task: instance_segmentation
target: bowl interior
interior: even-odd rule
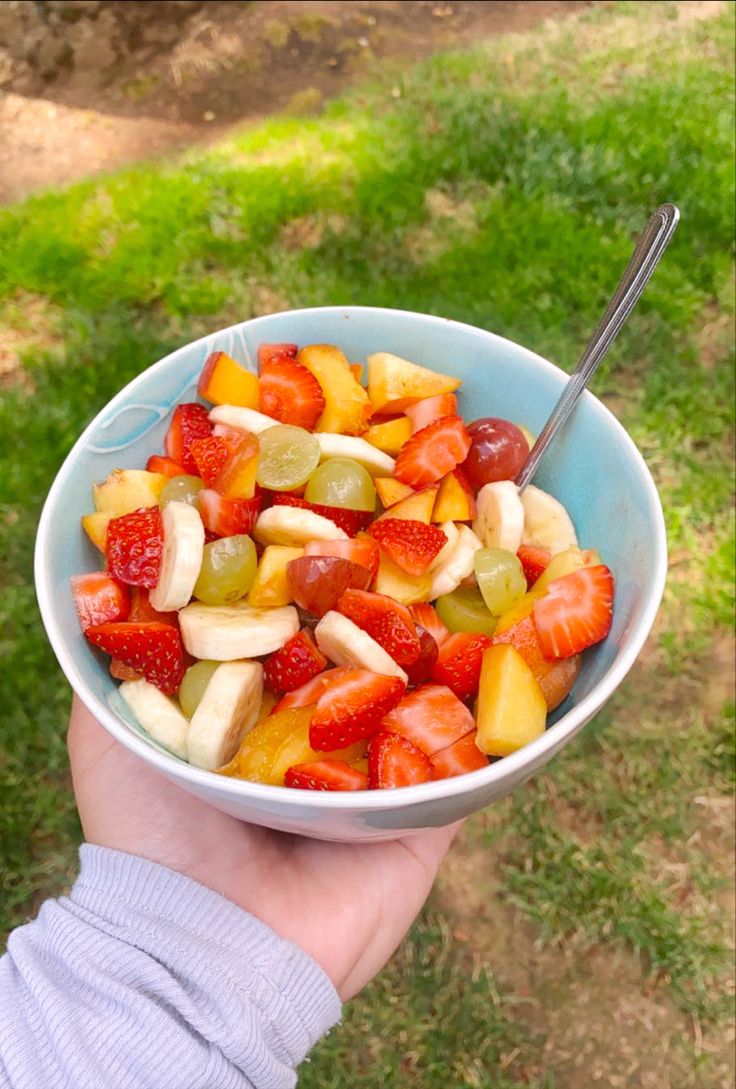
[[[564,373],[522,347],[487,332],[439,318],[406,312],[347,307],[288,312],[252,320],[186,345],[140,375],[100,412],[71,451],[51,489],[39,529],[36,562],[37,582],[44,621],[57,654],[72,684],[86,699],[113,709],[129,728],[154,745],[133,720],[107,670],[107,659],[93,651],[82,636],[69,590],[69,576],[99,567],[99,556],[80,528],[79,517],[92,509],[91,485],[115,468],[143,467],[149,454],[161,451],[170,413],[177,402],[195,399],[196,379],[209,352],[222,349],[255,371],[256,347],[262,342],[337,343],[353,361],[364,363],[367,355],[383,349],[463,379],[459,407],[467,420],[489,415],[507,417],[538,433],[566,380]],[[665,544],[661,509],[651,478],[636,448],[612,415],[591,395],[587,393],[541,465],[535,483],[560,498],[574,521],[582,547],[597,547],[617,580],[613,631],[601,645],[588,652],[574,692],[551,717],[556,724],[594,692],[614,666],[631,634],[643,642],[663,590]]]

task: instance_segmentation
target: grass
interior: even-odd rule
[[[594,325],[648,212],[665,198],[681,205],[682,227],[640,305],[596,379],[595,390],[611,403],[646,455],[663,495],[673,564],[660,625],[644,664],[579,740],[546,773],[474,826],[480,844],[473,880],[491,888],[531,926],[530,948],[627,950],[640,966],[642,991],[672,1009],[673,1053],[686,1054],[687,1017],[717,1033],[729,1016],[724,975],[729,963],[721,898],[730,873],[729,832],[712,817],[732,786],[732,706],[714,655],[733,617],[732,421],[733,389],[733,12],[682,25],[682,5],[626,3],[467,52],[442,55],[353,92],[313,119],[276,118],[213,149],[41,195],[0,212],[0,317],[20,364],[0,401],[0,647],[8,679],[2,705],[2,925],[11,928],[70,880],[80,834],[69,789],[63,738],[68,693],[44,639],[34,602],[31,571],[33,533],[42,500],[59,463],[83,425],[122,384],[168,350],[210,329],[274,308],[352,302],[426,310],[492,328],[569,368]],[[436,908],[421,920],[400,952],[302,1071],[302,1085],[554,1086],[554,1042],[540,1036],[515,988],[510,952],[491,959],[480,932],[462,943]],[[681,1085],[719,1085],[707,1054],[690,1050]]]

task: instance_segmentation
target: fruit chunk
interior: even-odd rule
[[[197,440],[208,437],[212,432],[212,425],[209,419],[207,409],[199,403],[183,403],[175,407],[165,439],[166,454],[182,467],[186,473],[197,474],[197,466],[190,450],[191,444]]]
[[[399,480],[416,488],[435,482],[453,470],[465,459],[471,441],[460,417],[451,416],[442,418],[415,433],[402,449],[396,461],[395,475]]]
[[[259,346],[257,352],[257,357],[259,369],[266,365],[274,359],[281,357],[296,358],[298,350],[298,345],[291,343],[278,343],[270,344],[264,343]]]
[[[207,543],[204,547],[200,567],[193,590],[193,596],[206,604],[219,605],[229,604],[242,598],[250,589],[254,580],[257,568],[257,559],[255,547],[252,540],[247,535],[234,535]]]
[[[511,481],[506,480],[484,484],[476,498],[476,517],[472,527],[474,532],[485,547],[492,548],[501,548],[513,553],[521,546],[524,529],[524,509],[517,485]]]
[[[127,680],[119,687],[119,694],[128,705],[142,728],[158,743],[183,760],[187,760],[188,756],[187,745],[188,721],[174,702],[156,687],[143,678]]]
[[[202,564],[204,541],[204,528],[198,511],[186,503],[172,502],[165,507],[161,517],[163,532],[163,546],[158,581],[149,596],[151,605],[158,611],[174,611],[183,607],[190,601]]]
[[[328,659],[338,665],[371,671],[372,673],[399,678],[405,687],[407,680],[407,674],[381,646],[381,645],[347,617],[332,609],[318,622],[314,633],[319,648]]]
[[[197,472],[206,487],[213,488],[218,475],[231,454],[231,446],[224,438],[213,435],[198,439],[191,444],[190,451],[197,467]]]
[[[457,527],[457,538],[450,552],[442,562],[432,567],[432,576],[430,598],[434,599],[452,592],[466,579],[473,574],[475,552],[482,547],[481,543],[468,526],[462,524]],[[441,552],[438,559],[442,557]]]
[[[562,577],[584,567],[594,566],[601,563],[601,559],[597,550],[582,550],[576,547],[572,547],[554,555],[553,555],[548,565],[535,584],[534,590],[538,595],[544,592],[549,584],[554,580]]]
[[[403,484],[392,477],[376,477],[374,481],[378,494],[379,499],[384,508],[388,508],[394,505],[403,499],[413,494],[413,489],[408,485]]]
[[[436,780],[456,776],[480,769],[488,766],[488,761],[485,755],[481,753],[476,743],[476,731],[473,730],[447,748],[435,754],[431,758],[433,769],[432,779]]]
[[[475,586],[458,586],[452,592],[439,597],[436,602],[436,609],[442,621],[451,632],[480,633],[491,636],[496,628],[496,618],[490,613],[480,592]]]
[[[163,545],[163,526],[161,514],[157,506],[110,519],[107,530],[106,553],[110,574],[124,583],[154,588],[159,578]]]
[[[474,559],[474,569],[478,585],[486,605],[493,615],[498,616],[504,612],[517,600],[526,593],[527,583],[521,563],[516,555],[503,549],[493,548],[486,548],[476,551]]]
[[[417,626],[417,632],[420,648],[417,658],[406,667],[409,685],[413,686],[421,684],[429,679],[433,667],[438,657],[438,646],[432,635],[421,626]]]
[[[347,589],[337,603],[338,610],[369,635],[402,667],[410,666],[419,658],[421,647],[416,625],[408,609],[394,599],[378,593],[372,593],[359,589]]]
[[[213,771],[230,759],[238,748],[242,739],[255,725],[261,706],[263,683],[263,668],[260,663],[249,661],[234,661],[221,664],[214,672],[190,721],[187,737],[188,761],[194,766]]]
[[[418,603],[412,605],[409,611],[416,624],[420,625],[432,635],[438,647],[449,637],[450,632],[432,605],[428,603]]]
[[[547,568],[551,558],[550,552],[546,549],[531,545],[522,545],[517,552],[517,556],[522,566],[528,589],[532,587]]]
[[[363,535],[353,539],[343,539],[331,541],[316,541],[308,542],[304,549],[305,556],[335,556],[363,566],[370,572],[371,580],[375,577],[379,563],[379,548],[377,543],[370,537]]]
[[[318,617],[337,607],[338,602],[344,591],[350,588],[366,590],[371,580],[370,572],[363,566],[335,556],[305,556],[292,560],[287,564],[287,581],[291,595],[297,605]]]
[[[324,519],[328,520],[339,529],[330,538],[321,533],[314,533],[312,539],[340,539],[343,534],[349,537],[353,537],[368,525],[372,519],[372,512],[355,510],[321,504],[312,504],[299,497],[286,494],[278,493],[273,496],[273,506],[289,506],[310,511]],[[285,521],[292,523],[292,518]]]
[[[216,491],[229,498],[250,499],[255,495],[260,451],[259,441],[254,434],[242,432],[236,442],[229,442],[230,451],[229,456],[212,481],[212,485]]]
[[[327,660],[315,645],[307,631],[300,631],[285,643],[283,647],[268,658],[264,665],[264,683],[267,689],[275,693],[282,692],[290,692],[305,684],[327,667]]]
[[[316,431],[341,433],[358,436],[364,432],[373,410],[366,392],[355,378],[345,355],[336,346],[316,344],[302,348],[298,354],[298,362],[310,371],[321,387],[325,402],[325,406],[315,425]]]
[[[212,489],[202,489],[197,496],[201,516],[205,529],[221,537],[236,535],[250,535],[261,509],[261,497],[257,495],[249,499],[231,498],[223,496]]]
[[[431,518],[433,522],[440,523],[451,521],[468,521],[474,519],[476,515],[476,504],[472,489],[461,470],[458,468],[443,477],[440,483]]]
[[[205,660],[196,662],[185,671],[180,687],[178,695],[180,706],[187,718],[191,718],[197,708],[214,673],[219,667],[221,663],[211,660]]]
[[[113,516],[112,511],[101,511],[89,514],[81,516],[81,522],[83,529],[94,546],[104,553],[106,548],[107,530],[109,523]]]
[[[319,698],[310,724],[309,743],[315,750],[326,751],[345,747],[370,736],[380,727],[381,720],[399,701],[405,689],[405,684],[400,678],[376,674],[362,669],[349,669],[332,683]]]
[[[349,458],[330,458],[314,470],[308,481],[304,497],[308,502],[331,506],[374,513],[376,504],[376,491],[371,476],[363,466]]]
[[[548,586],[544,595],[535,601],[533,607],[534,619],[543,652],[547,658],[565,658],[577,654],[605,638],[611,628],[614,584],[611,572],[604,564],[585,567],[553,581]]]
[[[197,385],[197,394],[214,405],[225,404],[254,408],[258,408],[259,392],[259,384],[257,376],[247,370],[224,351],[214,351],[207,357]]]
[[[135,586],[130,588],[130,609],[128,617],[128,621],[147,622],[153,621],[172,625],[178,628],[178,612],[162,612],[155,609],[151,604],[148,589],[139,586]]]
[[[259,437],[260,455],[257,474],[257,481],[260,486],[274,491],[289,490],[302,487],[310,478],[318,466],[320,457],[320,449],[315,437],[303,428],[283,424],[274,426],[262,432]]]
[[[334,540],[346,536],[335,522],[308,509],[288,509],[297,505],[280,503],[269,508],[260,514],[253,530],[253,537],[262,545],[280,544],[299,548],[312,540]]]
[[[228,763],[218,769],[219,773],[227,776],[248,779],[258,782],[270,782],[269,772],[277,752],[285,741],[297,731],[307,730],[313,713],[314,708],[310,706],[286,710],[282,712],[276,711],[259,721],[242,739],[239,749]]]
[[[400,416],[395,419],[371,425],[363,436],[366,441],[380,450],[395,457],[411,435],[413,430],[411,420],[406,416]]]
[[[152,473],[162,474],[169,479],[180,475],[184,475],[184,469],[170,458],[166,456],[153,455],[148,458],[146,465],[146,471]]]
[[[436,662],[432,670],[432,678],[439,684],[447,686],[460,700],[468,701],[477,694],[480,675],[483,652],[492,644],[490,638],[482,633],[459,632],[448,637],[443,643]]]
[[[426,572],[447,541],[446,534],[436,526],[406,519],[386,518],[374,522],[368,529],[369,534],[378,541],[379,545],[398,566],[409,575],[421,575]]]
[[[158,623],[110,622],[89,627],[84,634],[92,644],[139,673],[150,683],[169,695],[176,692],[184,675],[184,656],[179,632],[174,626]]]
[[[366,742],[362,741],[350,746],[328,751],[316,750],[310,743],[310,721],[304,721],[290,734],[286,736],[276,750],[263,779],[271,784],[283,786],[288,768],[306,763],[313,763],[325,759],[338,759],[348,764],[361,757],[366,748]]]
[[[386,554],[382,553],[374,585],[375,591],[393,598],[399,602],[408,606],[418,602],[428,601],[431,596],[432,576],[428,572],[420,576],[410,576],[395,563]]]
[[[322,460],[337,458],[348,458],[363,466],[372,476],[393,474],[395,467],[395,462],[393,457],[367,442],[365,438],[329,432],[317,432],[316,437],[320,445]]]
[[[185,474],[170,478],[167,482],[161,493],[159,504],[162,510],[171,502],[182,502],[199,510],[199,495],[203,488],[203,481],[198,477]]]
[[[274,607],[288,605],[293,601],[287,578],[287,567],[288,563],[301,557],[304,553],[302,548],[279,545],[268,545],[264,550],[257,568],[256,575],[248,595],[248,603],[254,607]]]
[[[221,429],[225,427],[234,430],[251,433],[256,435],[274,426],[274,419],[253,409],[229,405],[220,405],[212,409],[209,414],[209,418],[214,427],[214,433],[219,434]]]
[[[401,499],[383,513],[378,520],[383,520],[391,518],[422,522],[429,525],[431,519],[436,497],[439,489],[437,485],[430,485],[417,492],[412,492],[406,497]]]
[[[411,434],[446,416],[458,416],[457,398],[451,392],[420,400],[406,409],[406,414],[411,424]]]
[[[316,762],[296,765],[289,768],[284,777],[284,785],[293,788],[310,790],[349,791],[368,789],[368,776],[353,768],[341,760],[326,759]]]
[[[472,442],[463,468],[471,484],[478,489],[491,482],[515,479],[528,456],[529,451],[526,439],[520,429],[510,421],[498,418],[484,418],[471,423],[467,428]]]
[[[368,356],[368,394],[375,412],[382,415],[401,413],[421,399],[454,392],[462,384],[459,379],[429,369],[387,352],[380,352]]]
[[[389,732],[381,731],[372,738],[369,747],[369,786],[374,789],[390,789],[415,785],[428,781],[432,776],[432,765],[428,757],[404,737]]]
[[[319,674],[296,689],[282,696],[273,709],[274,714],[290,708],[299,708],[315,705],[320,696],[330,684],[346,670],[341,667],[327,670]]]
[[[544,733],[546,724],[547,706],[541,690],[531,670],[513,646],[506,644],[493,646],[484,651],[476,713],[477,727],[476,744],[481,752],[496,756],[509,755]]]
[[[285,355],[277,355],[260,363],[260,400],[258,406],[261,412],[283,423],[303,428],[309,431],[313,430],[325,407],[325,397],[319,382],[313,373],[298,361]]]
[[[94,572],[70,577],[73,599],[83,631],[92,626],[107,622],[126,619],[130,610],[130,595],[126,587],[104,572]]]
[[[406,738],[427,755],[431,757],[436,753],[452,745],[461,738],[475,730],[475,722],[470,711],[447,686],[439,684],[425,684],[404,695],[396,707],[385,716],[382,723],[382,729],[398,734]]]
[[[226,606],[213,606],[195,602],[178,612],[184,646],[195,658],[228,661],[263,656],[277,650],[299,630],[298,612],[292,607],[263,609],[252,607],[242,601]]]
[[[571,547],[577,546],[577,538],[573,524],[565,508],[557,499],[533,485],[528,485],[520,497],[524,512],[524,523],[521,543],[546,548],[554,555]]]
[[[169,478],[162,473],[131,469],[117,469],[112,471],[102,483],[93,484],[92,489],[95,508],[97,512],[110,512],[113,517],[118,517],[143,508],[157,506],[163,489]]]

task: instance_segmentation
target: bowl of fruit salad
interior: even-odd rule
[[[144,371],[95,416],[62,465],[44,507],[36,539],[36,585],[44,624],[63,671],[82,700],[116,739],[178,785],[245,821],[318,838],[348,841],[378,840],[452,822],[516,788],[550,760],[599,710],[631,668],[650,630],[665,585],[666,545],[661,504],[644,460],[623,428],[593,395],[586,393],[531,484],[521,492],[513,481],[567,378],[563,372],[532,352],[489,332],[429,315],[361,307],[329,307],[281,313],[246,321],[181,348]]]

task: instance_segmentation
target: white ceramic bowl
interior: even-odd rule
[[[540,468],[536,483],[557,496],[571,513],[582,547],[597,547],[616,578],[614,624],[605,642],[587,652],[576,688],[551,717],[547,733],[523,749],[472,774],[397,790],[344,793],[298,791],[228,778],[190,766],[155,744],[133,719],[108,672],[108,658],[91,649],[81,633],[69,589],[69,576],[99,567],[99,557],[80,528],[79,517],[92,509],[91,485],[116,467],[143,467],[150,453],[161,451],[169,414],[177,402],[194,399],[197,376],[209,352],[221,348],[255,371],[256,347],[262,342],[337,343],[353,361],[363,362],[369,353],[382,349],[463,378],[459,407],[467,420],[489,415],[506,417],[539,431],[567,378],[563,372],[527,349],[483,330],[429,315],[360,307],[329,307],[276,314],[247,321],[188,344],[147,369],[107,404],[82,434],[62,466],[49,493],[38,527],[35,561],[37,595],[47,633],[63,671],[83,702],[117,740],[178,785],[223,810],[252,823],[323,839],[345,841],[386,840],[419,828],[444,825],[482,808],[524,783],[574,737],[611,696],[635,661],[650,630],[663,592],[666,572],[666,540],[661,505],[648,469],[631,439],[607,409],[587,392]]]

